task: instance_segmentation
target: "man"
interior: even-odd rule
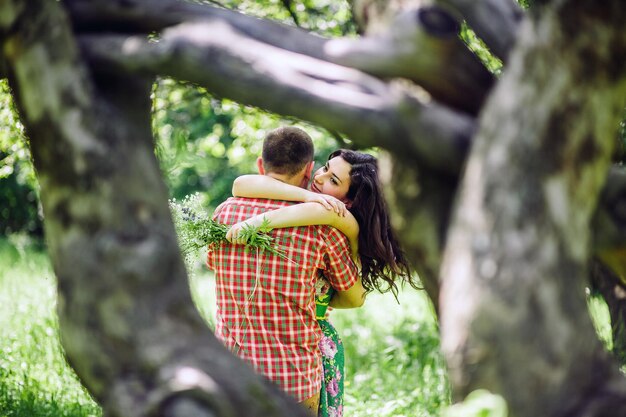
[[[318,345],[321,335],[315,316],[315,287],[320,271],[336,290],[348,292],[358,280],[358,272],[350,256],[350,249],[345,235],[328,226],[305,226],[271,230],[277,249],[285,253],[284,257],[252,249],[248,250],[242,245],[224,244],[208,248],[207,265],[216,272],[217,308],[216,335],[231,351],[252,364],[259,373],[264,374],[311,411],[317,412],[322,372],[320,351]],[[264,141],[262,157],[257,160],[258,172],[295,186],[305,187],[310,178],[313,166],[313,142],[303,130],[293,127],[281,127],[268,133]],[[213,217],[221,223],[232,225],[258,214],[295,203],[263,199],[230,198],[216,209]]]

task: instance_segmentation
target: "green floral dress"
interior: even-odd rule
[[[316,318],[323,334],[319,347],[322,354],[323,374],[318,413],[318,417],[343,417],[344,376],[344,346],[335,329],[327,319],[328,317],[327,310],[332,295],[335,291],[325,279],[319,279],[316,291]]]

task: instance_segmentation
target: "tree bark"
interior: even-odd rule
[[[626,414],[626,385],[613,360],[604,353],[588,315],[584,296],[590,243],[590,221],[607,172],[626,93],[626,74],[615,59],[626,52],[626,33],[620,28],[626,13],[618,0],[598,4],[591,1],[555,1],[522,26],[515,51],[484,112],[459,191],[459,201],[451,224],[442,267],[441,312],[442,346],[450,368],[454,393],[458,397],[480,387],[502,394],[509,402],[510,416],[595,416]],[[605,48],[598,48],[590,33],[603,37]],[[514,100],[510,99],[510,91],[518,91]]]
[[[31,145],[40,183],[49,251],[59,285],[59,316],[62,342],[69,361],[85,385],[103,407],[106,416],[304,416],[308,414],[292,400],[229,353],[213,336],[200,317],[191,299],[184,266],[179,253],[167,203],[167,195],[154,154],[150,118],[150,79],[110,71],[89,74],[80,60],[67,20],[57,2],[41,1],[3,2],[0,11],[4,31],[10,26],[12,31],[3,38],[3,47],[10,69],[10,80]]]
[[[449,106],[476,116],[495,81],[493,76],[459,38],[460,23],[445,8],[422,5],[397,12],[391,22],[386,26],[386,30],[355,39],[348,38],[332,40],[326,44],[325,49],[330,60],[336,63],[361,70],[373,75],[384,78],[399,77],[409,79],[426,90],[437,100]]]

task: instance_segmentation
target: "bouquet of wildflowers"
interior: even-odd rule
[[[180,202],[170,199],[169,204],[178,237],[179,245],[187,265],[191,263],[200,249],[205,249],[210,244],[219,244],[227,241],[226,234],[230,227],[212,220],[202,208],[202,204],[200,200],[200,194],[197,193],[186,197]],[[273,247],[273,238],[266,233],[270,230],[268,223],[264,222],[260,227],[245,227],[240,231],[248,248],[255,248],[282,256],[280,252]]]

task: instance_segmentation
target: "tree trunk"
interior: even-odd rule
[[[79,58],[66,18],[57,2],[42,1],[3,3],[0,14],[13,28],[3,45],[11,71],[10,80],[31,145],[40,183],[49,251],[59,283],[59,315],[62,341],[69,361],[85,385],[103,407],[106,416],[306,416],[306,412],[275,387],[229,353],[213,336],[193,305],[167,202],[167,194],[153,150],[150,117],[150,79],[110,72],[89,75]]]
[[[616,58],[626,53],[626,35],[621,26],[626,14],[619,1],[596,3],[592,1],[555,1],[522,26],[518,45],[486,108],[466,167],[442,265],[441,299],[442,345],[450,368],[454,393],[458,397],[480,387],[502,394],[509,403],[511,416],[602,416],[626,414],[626,385],[614,361],[604,353],[587,312],[584,290],[590,245],[590,220],[607,172],[626,89],[626,76]],[[592,33],[604,40],[600,49]]]

